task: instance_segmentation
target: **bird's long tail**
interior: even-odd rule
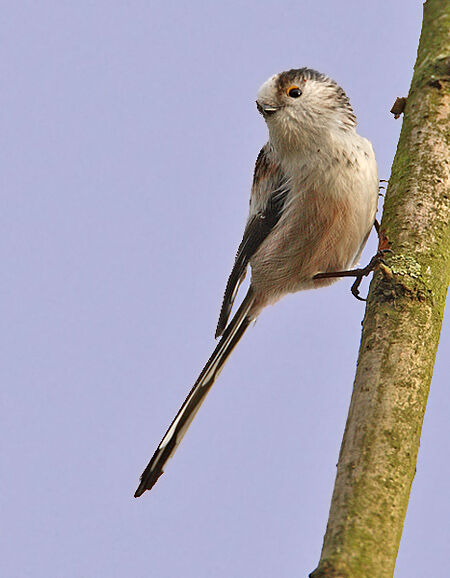
[[[254,300],[253,290],[250,288],[240,307],[224,332],[223,335],[176,416],[143,473],[140,479],[140,483],[134,495],[135,497],[139,497],[147,490],[151,489],[163,473],[166,463],[173,455],[192,421],[232,351],[248,327],[252,320],[249,313]]]

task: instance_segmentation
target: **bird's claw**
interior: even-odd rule
[[[367,298],[360,297],[359,287],[362,281],[363,277],[367,276],[377,268],[381,264],[386,265],[386,264],[383,258],[386,253],[394,253],[389,247],[385,249],[380,249],[376,254],[370,261],[366,267],[359,269],[354,270],[356,278],[351,288],[351,292],[355,298],[361,301],[367,301]]]
[[[319,273],[313,276],[313,279],[318,279],[342,277],[356,277],[356,278],[351,288],[351,292],[355,298],[361,301],[366,301],[366,298],[360,297],[359,287],[362,281],[363,277],[367,276],[377,268],[381,264],[386,265],[386,264],[383,258],[386,253],[392,253],[393,251],[389,248],[382,248],[384,249],[379,249],[375,256],[372,258],[367,266],[363,268],[359,268],[351,270],[343,271]]]

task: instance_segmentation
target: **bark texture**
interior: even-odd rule
[[[371,284],[365,316],[353,394],[340,454],[335,485],[321,559],[311,578],[392,578],[412,482],[414,477],[422,425],[440,332],[450,275],[449,126],[450,95],[449,86],[450,48],[449,43],[450,5],[448,0],[428,0],[425,4],[422,30],[411,88],[406,103],[404,121],[386,196],[381,226],[392,243],[393,254],[385,258],[392,273],[377,271]]]

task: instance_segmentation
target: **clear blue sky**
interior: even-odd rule
[[[266,128],[253,103],[258,88],[271,74],[293,67],[309,66],[331,75],[345,88],[357,113],[360,132],[374,143],[381,178],[388,178],[401,124],[388,113],[396,97],[407,95],[420,32],[421,2],[297,1],[192,2],[149,1],[11,2],[3,7],[1,26],[1,148],[2,152],[1,285],[2,470],[0,499],[4,531],[0,575],[9,578],[279,577],[306,576],[317,564],[325,530],[337,459],[350,398],[364,306],[352,297],[346,279],[327,289],[290,296],[264,312],[243,340],[220,377],[179,450],[152,493],[132,499],[139,476],[214,345],[213,336],[223,290],[245,222],[254,160],[266,137]],[[449,561],[449,328],[445,324],[425,422],[419,459],[395,577],[441,576]],[[377,245],[373,235],[362,260],[367,262]]]

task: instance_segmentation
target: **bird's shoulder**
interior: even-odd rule
[[[257,157],[254,170],[250,202],[250,214],[253,215],[264,210],[270,197],[279,190],[284,187],[288,180],[288,176],[283,168],[271,143],[267,142],[261,149]]]

